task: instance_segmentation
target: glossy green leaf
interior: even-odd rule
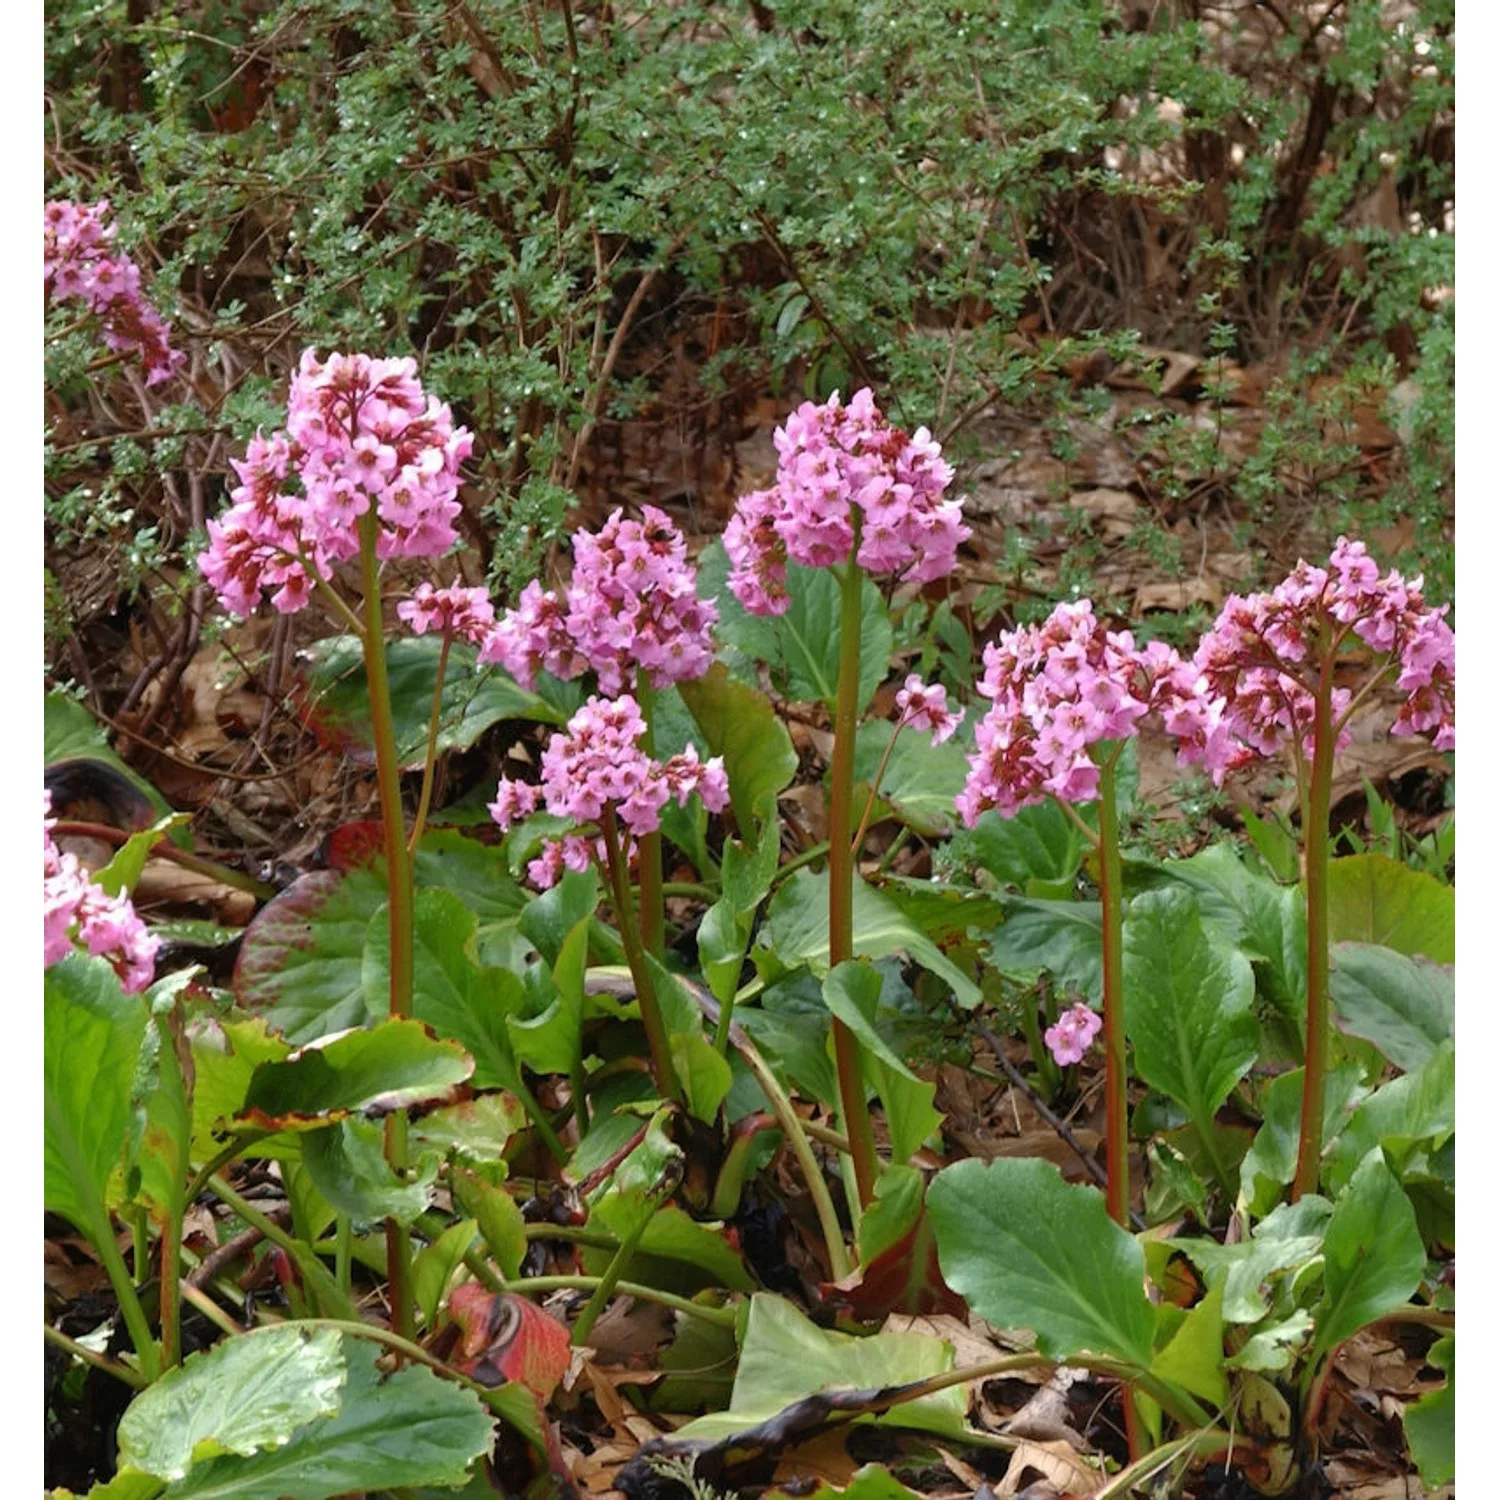
[[[105,1204],[111,1172],[122,1165],[138,1127],[134,1085],[148,1019],[144,999],[123,994],[118,978],[105,960],[76,954],[47,969],[44,982],[44,1204],[48,1210],[62,1215],[96,1242],[113,1234]]]
[[[1450,1139],[1456,1126],[1455,1073],[1456,1062],[1455,1043],[1446,1041],[1420,1069],[1386,1083],[1363,1100],[1325,1154],[1324,1183],[1333,1191],[1341,1190],[1372,1148],[1380,1144],[1405,1168],[1407,1160],[1420,1150],[1434,1151]]]
[[[1145,1369],[1153,1355],[1154,1318],[1143,1289],[1144,1259],[1137,1241],[1109,1218],[1102,1193],[1091,1188],[1067,1185],[1053,1165],[1037,1159],[998,1159],[986,1165],[974,1158],[944,1169],[930,1182],[927,1201],[944,1278],[978,1315],[998,1327],[1034,1330],[1040,1351],[1060,1361],[1083,1351],[1117,1356]]]
[[[679,1437],[710,1440],[730,1435],[771,1417],[795,1401],[822,1390],[842,1388],[875,1388],[918,1380],[946,1372],[953,1367],[953,1348],[941,1339],[913,1332],[884,1332],[864,1339],[820,1329],[785,1299],[764,1293],[753,1296],[729,1409],[700,1418],[679,1430]],[[965,1401],[960,1387],[900,1405],[887,1414],[867,1420],[957,1437],[964,1430]]]
[[[132,835],[115,853],[107,863],[94,873],[93,882],[110,895],[133,892],[154,846],[175,828],[184,827],[190,821],[188,814],[174,814],[160,819],[147,829]]]
[[[1299,1307],[1286,1318],[1257,1329],[1225,1363],[1229,1368],[1254,1372],[1278,1372],[1290,1369],[1310,1340],[1315,1329],[1311,1311]]]
[[[333,1416],[306,1424],[284,1446],[245,1457],[226,1455],[197,1464],[169,1492],[171,1500],[331,1500],[334,1496],[422,1484],[455,1486],[463,1483],[474,1460],[491,1449],[495,1424],[473,1393],[415,1363],[389,1373],[378,1368],[379,1347],[367,1341],[350,1339],[344,1345],[348,1374],[338,1411]]]
[[[850,960],[836,966],[824,976],[822,989],[824,1002],[831,1014],[844,1023],[868,1052],[888,1069],[914,1082],[919,1081],[876,1028],[875,1017],[883,986],[882,976],[870,963]]]
[[[1185,1238],[1172,1241],[1215,1285],[1222,1279],[1224,1288],[1223,1315],[1228,1322],[1256,1324],[1268,1313],[1267,1285],[1282,1272],[1299,1270],[1318,1258],[1332,1207],[1328,1200],[1309,1194],[1294,1205],[1282,1205],[1257,1226],[1251,1239],[1226,1246],[1209,1238]]]
[[[899,1071],[893,1069],[881,1058],[868,1057],[864,1059],[866,1077],[879,1097],[886,1122],[892,1162],[909,1161],[941,1126],[945,1117],[934,1105],[936,1087],[934,1082],[917,1077],[904,1068]]]
[[[732,1084],[732,1075],[728,1061],[700,1034],[679,1032],[670,1037],[669,1042],[673,1068],[683,1087],[685,1100],[691,1115],[707,1124],[712,1124]]]
[[[980,1001],[979,990],[902,911],[894,901],[859,879],[854,887],[854,947],[856,955],[874,960],[904,951],[916,962],[949,985],[960,1004],[970,1008]],[[828,968],[828,874],[803,870],[784,883],[769,904],[763,941],[787,969],[805,962],[817,973]]]
[[[1027,806],[1008,818],[995,811],[984,812],[972,830],[961,830],[954,839],[954,858],[978,864],[1002,885],[1014,886],[1025,896],[1061,896],[1067,893],[1083,861],[1084,843],[1080,829],[1050,797],[1043,802]]]
[[[1329,942],[1356,942],[1379,945],[1410,956],[1420,955],[1441,965],[1455,962],[1455,893],[1453,887],[1384,855],[1366,854],[1331,860],[1329,867]]]
[[[384,1112],[445,1098],[473,1072],[473,1061],[456,1042],[438,1040],[419,1020],[387,1019],[368,1029],[348,1032],[329,1041],[308,1045],[282,1060],[265,1062],[254,1069],[240,1115],[248,1122],[279,1129],[320,1125],[356,1110]]]
[[[457,1205],[464,1214],[476,1221],[488,1251],[500,1267],[503,1276],[509,1279],[518,1276],[527,1248],[524,1217],[511,1194],[475,1173],[462,1169],[454,1169],[449,1178]]]
[[[565,718],[536,694],[523,689],[499,667],[478,667],[476,649],[466,642],[452,643],[445,675],[438,738],[439,752],[469,748],[487,728],[500,721],[521,719],[561,725]],[[370,731],[370,706],[361,645],[355,637],[344,635],[317,642],[307,651],[312,664],[307,681],[311,720],[322,738],[341,749],[374,757]],[[400,637],[386,643],[387,667],[398,749],[405,767],[422,766],[442,638],[437,634]]]
[[[1224,1349],[1223,1284],[1218,1282],[1189,1312],[1169,1342],[1153,1359],[1151,1369],[1154,1375],[1184,1388],[1218,1408],[1228,1401],[1229,1389],[1224,1367]]]
[[[191,1356],[134,1399],[118,1425],[119,1461],[167,1480],[181,1479],[194,1464],[223,1453],[245,1456],[284,1446],[301,1426],[339,1411],[346,1372],[341,1336],[334,1330],[284,1325],[254,1330]]]
[[[317,1189],[333,1208],[364,1224],[388,1217],[408,1225],[429,1207],[438,1169],[437,1154],[428,1154],[403,1178],[396,1176],[384,1155],[384,1131],[379,1124],[354,1117],[308,1133],[302,1139],[302,1163]]]
[[[1456,1412],[1454,1359],[1455,1339],[1451,1334],[1438,1340],[1427,1353],[1427,1363],[1445,1371],[1449,1380],[1443,1385],[1404,1407],[1403,1417],[1408,1444],[1424,1484],[1435,1487],[1453,1479],[1455,1471],[1455,1420]]]
[[[433,1149],[453,1155],[460,1162],[492,1164],[500,1163],[515,1136],[529,1127],[521,1102],[511,1094],[495,1092],[478,1095],[463,1102],[426,1111],[410,1124],[410,1140],[414,1149]]]
[[[49,692],[44,695],[43,742],[43,764],[49,768],[67,760],[91,760],[100,761],[133,785],[161,818],[173,816],[173,810],[154,786],[124,762],[109,745],[105,731],[83,703],[64,692]],[[192,842],[185,828],[173,823],[167,835],[171,841],[185,848],[191,848]]]
[[[481,964],[505,964],[515,943],[519,917],[532,895],[510,875],[504,849],[446,829],[426,831],[413,857],[413,878],[418,891],[431,888],[452,891],[476,917],[475,956]]]
[[[1324,1239],[1324,1297],[1316,1311],[1317,1333],[1313,1354],[1316,1359],[1371,1322],[1405,1305],[1420,1284],[1426,1268],[1425,1250],[1410,1201],[1377,1147],[1366,1156],[1335,1203]]]
[[[1407,1072],[1422,1067],[1442,1043],[1454,1036],[1454,981],[1452,971],[1429,960],[1409,957],[1388,948],[1362,943],[1340,943],[1331,952],[1330,992],[1340,1030],[1375,1044],[1386,1058]]]
[[[1097,1008],[1102,1004],[1102,916],[1099,902],[1012,897],[1005,900],[1005,922],[989,935],[988,960],[1002,975],[1031,980],[1048,971],[1063,994],[1081,995]]]
[[[1298,1150],[1304,1070],[1299,1068],[1273,1078],[1261,1094],[1262,1125],[1241,1164],[1241,1194],[1252,1215],[1258,1218],[1269,1212],[1294,1177]],[[1336,1137],[1366,1091],[1361,1082],[1361,1070],[1355,1065],[1345,1065],[1325,1072],[1323,1139],[1325,1146]]]
[[[790,784],[797,771],[798,758],[786,728],[763,693],[730,675],[722,664],[715,664],[704,677],[678,684],[678,690],[703,735],[711,755],[723,756],[736,823],[743,836],[750,837],[759,824],[774,818],[776,796]]]
[[[1144,1080],[1181,1104],[1205,1141],[1210,1139],[1216,1111],[1258,1055],[1259,1029],[1252,1013],[1254,979],[1247,959],[1204,926],[1196,898],[1185,890],[1164,889],[1144,892],[1132,901],[1124,922],[1123,960],[1126,1031],[1134,1049],[1135,1069]]]
[[[707,1285],[747,1293],[757,1286],[738,1250],[731,1244],[722,1225],[694,1219],[674,1203],[660,1204],[647,1224],[626,1272],[626,1278],[660,1286],[682,1281],[681,1267],[691,1267],[704,1274],[691,1278],[694,1287]],[[601,1199],[599,1224],[614,1233],[616,1224],[628,1225],[628,1213]],[[585,1265],[591,1272],[601,1272],[614,1252],[587,1248],[582,1252]]]
[[[412,1268],[413,1297],[424,1323],[429,1330],[434,1326],[438,1308],[457,1269],[479,1229],[474,1219],[463,1219],[448,1228],[432,1243],[420,1251],[413,1259]]]

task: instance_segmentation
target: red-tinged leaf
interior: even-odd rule
[[[384,854],[384,829],[380,820],[357,820],[340,825],[327,836],[322,851],[327,868],[340,872],[346,872],[369,865]]]
[[[822,1284],[821,1293],[830,1307],[849,1310],[860,1321],[878,1321],[894,1311],[920,1316],[948,1313],[962,1318],[967,1312],[965,1302],[946,1285],[939,1266],[935,1240],[924,1208],[908,1230],[859,1269],[839,1282]]]
[[[458,1286],[449,1297],[448,1312],[463,1332],[453,1366],[489,1388],[511,1383],[526,1387],[542,1402],[548,1400],[570,1365],[571,1353],[568,1332],[562,1325],[525,1298],[508,1293],[492,1294],[473,1282]]]

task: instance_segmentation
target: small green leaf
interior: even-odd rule
[[[1324,1297],[1317,1310],[1317,1336],[1313,1353],[1315,1360],[1370,1323],[1404,1305],[1420,1284],[1426,1268],[1425,1250],[1410,1201],[1377,1147],[1367,1155],[1336,1202],[1324,1240]]]
[[[1218,1408],[1226,1404],[1229,1393],[1223,1346],[1224,1319],[1222,1309],[1224,1290],[1222,1283],[1216,1283],[1189,1313],[1168,1344],[1152,1360],[1153,1375],[1183,1387]]]
[[[822,988],[823,998],[831,1014],[844,1023],[868,1052],[889,1070],[913,1082],[921,1082],[875,1027],[875,1016],[884,982],[880,973],[868,962],[851,960],[839,964],[825,975]]]
[[[389,1373],[378,1368],[379,1348],[366,1340],[345,1340],[348,1377],[337,1413],[302,1426],[285,1445],[248,1456],[226,1455],[198,1463],[171,1490],[172,1500],[332,1500],[333,1496],[425,1484],[455,1486],[465,1483],[471,1464],[493,1444],[494,1423],[473,1393],[415,1363]]]
[[[1108,1217],[1103,1196],[1092,1188],[1068,1186],[1053,1165],[1036,1159],[998,1159],[986,1165],[973,1158],[941,1171],[930,1184],[927,1199],[944,1279],[978,1315],[998,1327],[1033,1329],[1042,1354],[1060,1361],[1084,1351],[1117,1356],[1145,1369],[1153,1357],[1154,1318],[1143,1289],[1144,1257],[1136,1240]]]
[[[1420,1069],[1388,1082],[1364,1099],[1326,1152],[1323,1173],[1325,1185],[1335,1192],[1342,1188],[1374,1145],[1382,1145],[1405,1170],[1405,1160],[1419,1149],[1435,1150],[1453,1135],[1456,1121],[1455,1077],[1456,1061],[1455,1044],[1448,1040]]]
[[[318,1190],[332,1207],[365,1224],[389,1217],[407,1225],[428,1208],[438,1169],[437,1154],[429,1154],[404,1178],[397,1177],[385,1159],[382,1128],[373,1122],[351,1118],[306,1134],[302,1140],[302,1163]]]
[[[1436,1487],[1453,1478],[1455,1471],[1455,1417],[1456,1413],[1454,1361],[1455,1339],[1451,1334],[1438,1340],[1427,1353],[1427,1363],[1448,1372],[1447,1383],[1406,1406],[1403,1415],[1408,1444],[1424,1484]]]
[[[412,1286],[415,1303],[428,1330],[433,1327],[439,1306],[451,1280],[473,1240],[478,1227],[474,1219],[463,1219],[451,1226],[415,1256],[412,1263]]]
[[[284,1325],[252,1331],[191,1356],[132,1401],[118,1427],[119,1461],[166,1480],[180,1480],[195,1463],[219,1454],[247,1455],[284,1446],[301,1426],[339,1411],[346,1371],[340,1335],[336,1331]]]
[[[879,1057],[864,1058],[866,1077],[879,1096],[887,1125],[892,1161],[909,1161],[940,1127],[945,1117],[934,1105],[936,1084],[914,1076],[904,1068],[898,1072]]]
[[[1269,1212],[1294,1177],[1298,1150],[1304,1070],[1300,1068],[1278,1076],[1267,1085],[1261,1096],[1262,1125],[1241,1164],[1241,1193],[1252,1215],[1260,1218]],[[1329,1070],[1325,1075],[1323,1138],[1325,1145],[1334,1140],[1366,1091],[1361,1084],[1361,1070],[1354,1064]]]
[[[1255,1372],[1277,1372],[1289,1369],[1313,1334],[1314,1322],[1311,1311],[1299,1307],[1287,1318],[1259,1329],[1251,1335],[1234,1355],[1224,1362],[1231,1368]]]
[[[1247,959],[1204,926],[1196,897],[1184,890],[1167,888],[1143,893],[1132,901],[1124,923],[1123,956],[1126,1027],[1140,1077],[1184,1106],[1203,1140],[1210,1142],[1216,1111],[1257,1057],[1260,1032],[1252,1014],[1254,979]]]
[[[451,1172],[450,1181],[458,1205],[462,1212],[476,1221],[489,1253],[496,1260],[506,1280],[518,1276],[527,1248],[524,1216],[510,1194],[476,1174],[462,1169]]]
[[[93,879],[107,894],[132,893],[139,881],[152,848],[175,828],[185,827],[190,820],[188,814],[174,814],[160,819],[147,829],[134,834],[118,849],[110,860],[94,874]]]
[[[733,1081],[729,1063],[702,1035],[691,1033],[676,1033],[671,1036],[669,1043],[674,1071],[683,1086],[689,1112],[704,1123],[712,1125]]]

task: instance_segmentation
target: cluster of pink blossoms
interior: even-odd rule
[[[105,198],[90,205],[57,199],[44,207],[44,287],[47,294],[61,301],[80,300],[100,319],[106,344],[112,351],[138,353],[145,366],[148,387],[170,378],[187,359],[184,353],[169,346],[170,327],[141,293],[141,272],[129,256],[111,251],[118,227],[109,222],[110,204]]]
[[[781,614],[789,605],[785,570],[789,559],[812,568],[843,564],[854,545],[856,516],[859,522],[858,564],[868,572],[918,584],[943,577],[954,569],[958,545],[972,533],[961,523],[959,502],[942,499],[954,473],[925,427],[910,436],[886,423],[867,388],[842,405],[836,392],[824,406],[805,402],[774,435],[779,458],[775,488],[741,496],[723,539],[732,566],[728,584],[742,605],[755,614]]]
[[[1074,1004],[1060,1014],[1056,1023],[1046,1028],[1043,1039],[1058,1066],[1073,1065],[1081,1061],[1103,1026],[1102,1018],[1080,1001]]]
[[[984,652],[985,671],[978,690],[995,704],[977,728],[970,773],[956,806],[965,823],[971,827],[985,810],[995,807],[1008,816],[1049,794],[1073,804],[1096,798],[1100,769],[1089,753],[1090,745],[1130,737],[1146,714],[1158,710],[1169,730],[1196,756],[1227,767],[1235,753],[1219,706],[1205,691],[1201,676],[1160,641],[1138,650],[1130,632],[1111,632],[1093,613],[1090,600],[1059,604],[1043,624],[1005,633]]]
[[[119,973],[126,993],[142,991],[151,981],[160,940],[145,927],[124,891],[112,897],[90,879],[73,854],[60,851],[52,838],[51,793],[44,793],[44,966],[50,967],[74,951],[75,937],[92,955],[106,957]]]
[[[501,663],[521,684],[530,687],[539,668],[565,681],[593,669],[602,693],[613,696],[633,686],[637,669],[644,670],[655,688],[701,676],[713,662],[710,628],[717,619],[717,605],[697,597],[695,571],[687,561],[685,540],[666,514],[653,506],[644,506],[641,521],[627,520],[618,508],[598,533],[575,534],[573,579],[562,597],[533,581],[523,592],[516,608],[503,617],[482,649],[480,661]]]
[[[1314,713],[1313,683],[1323,662],[1350,633],[1398,669],[1397,689],[1407,694],[1391,732],[1396,735],[1430,735],[1439,751],[1454,748],[1455,639],[1442,610],[1426,608],[1419,579],[1404,580],[1393,570],[1383,578],[1363,544],[1339,537],[1326,570],[1300,561],[1289,577],[1272,592],[1228,599],[1213,629],[1202,638],[1193,662],[1212,692],[1224,700],[1227,728],[1248,752],[1269,757],[1295,739],[1311,754]],[[1335,687],[1330,696],[1334,723],[1344,715],[1351,702],[1349,690]]]
[[[258,433],[235,468],[241,481],[224,516],[208,523],[210,546],[198,561],[227,609],[243,616],[253,612],[264,590],[275,590],[271,602],[285,614],[305,607],[317,579],[330,579],[334,566],[359,554],[360,519],[373,508],[378,518],[377,553],[381,559],[437,557],[455,542],[460,464],[472,451],[472,434],[454,425],[449,407],[423,394],[414,360],[334,354],[324,363],[309,348],[291,382],[286,429],[266,438]],[[295,478],[300,493],[287,488]]]
[[[487,638],[495,622],[493,607],[484,588],[467,588],[455,585],[444,589],[435,589],[431,583],[425,581],[418,585],[411,598],[397,605],[397,615],[417,636],[431,631],[480,644]]]
[[[929,733],[934,746],[945,742],[957,730],[964,716],[962,710],[949,710],[945,687],[940,684],[924,685],[917,673],[909,674],[896,696],[896,704],[900,717],[898,727],[910,726]]]
[[[503,830],[544,806],[548,813],[580,825],[598,824],[610,806],[630,833],[639,837],[658,830],[661,810],[672,797],[682,806],[696,790],[708,811],[719,812],[727,805],[729,792],[722,757],[703,762],[692,747],[663,763],[651,759],[638,745],[646,726],[635,698],[627,695],[612,699],[592,697],[576,712],[564,731],[554,734],[543,756],[539,786],[503,778],[489,811]],[[592,860],[605,858],[601,840],[576,833],[549,843],[528,868],[529,878],[541,889],[555,884],[565,869],[584,870]]]

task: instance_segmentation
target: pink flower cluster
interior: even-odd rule
[[[146,929],[125,892],[112,897],[90,879],[73,854],[60,851],[52,838],[51,795],[44,792],[44,966],[50,967],[75,950],[75,937],[92,955],[105,957],[117,969],[127,994],[141,991],[151,982],[160,939]]]
[[[959,502],[942,499],[954,473],[925,427],[910,436],[886,423],[868,388],[843,405],[836,392],[824,406],[804,402],[774,434],[779,457],[776,487],[742,496],[723,538],[732,566],[728,584],[743,607],[755,614],[781,614],[789,605],[785,571],[788,558],[811,568],[844,563],[854,546],[857,520],[859,540],[856,561],[868,572],[920,584],[946,575],[955,567],[957,546],[972,533],[961,523]]]
[[[1321,666],[1351,634],[1398,670],[1396,687],[1407,695],[1391,733],[1398,735],[1430,735],[1440,751],[1454,748],[1455,640],[1442,610],[1426,608],[1419,578],[1406,581],[1393,570],[1383,578],[1363,544],[1340,536],[1326,569],[1301,562],[1274,591],[1228,599],[1213,629],[1203,637],[1193,661],[1213,692],[1223,698],[1229,731],[1253,754],[1270,757],[1295,738],[1311,754],[1316,679]],[[1352,698],[1347,688],[1335,687],[1331,695],[1334,723],[1346,713]]]
[[[645,670],[655,688],[701,676],[712,663],[711,627],[717,618],[716,604],[697,598],[695,570],[687,562],[685,540],[668,516],[653,506],[642,507],[642,521],[628,520],[618,508],[598,533],[578,532],[573,540],[574,564],[572,580],[562,597],[533,581],[523,592],[517,606],[500,620],[481,653],[481,662],[500,662],[521,684],[530,687],[539,669],[569,680],[592,668],[602,693],[612,697],[633,686],[637,669]]]
[[[1056,1023],[1046,1028],[1043,1039],[1058,1066],[1072,1065],[1080,1062],[1102,1028],[1102,1018],[1083,1003],[1076,1003],[1061,1013]]]
[[[495,622],[494,610],[484,589],[455,586],[436,590],[431,583],[424,581],[418,585],[411,598],[397,605],[397,615],[418,636],[431,630],[439,634],[462,638],[480,644],[486,639]]]
[[[361,518],[373,509],[378,519],[377,552],[380,559],[438,556],[455,541],[460,463],[472,452],[472,434],[454,425],[449,407],[422,392],[415,360],[334,354],[324,363],[309,348],[291,382],[286,429],[266,438],[258,433],[235,468],[242,483],[231,493],[232,508],[208,526],[211,546],[199,558],[203,573],[231,612],[249,616],[269,589],[276,609],[289,614],[305,607],[317,579],[329,579],[334,566],[359,554]]]
[[[963,719],[963,710],[951,711],[947,703],[946,688],[940,684],[924,685],[916,673],[908,675],[903,686],[896,694],[896,706],[901,716],[898,727],[909,726],[931,733],[931,743],[935,746],[942,743],[952,736]]]
[[[660,811],[672,797],[682,806],[696,790],[708,811],[721,811],[728,802],[728,784],[721,757],[703,763],[692,746],[663,763],[651,759],[638,745],[646,726],[636,699],[628,695],[613,699],[592,696],[575,714],[564,731],[554,734],[543,756],[539,786],[502,778],[489,811],[503,830],[544,806],[548,813],[582,826],[597,824],[610,806],[631,835],[646,835],[660,828]],[[604,857],[599,839],[576,833],[550,843],[527,868],[532,882],[543,889],[555,884],[564,869],[585,870],[592,859]]]
[[[1088,752],[1093,744],[1133,736],[1139,721],[1155,708],[1182,739],[1208,747],[1222,760],[1231,753],[1218,706],[1203,692],[1200,677],[1162,642],[1138,651],[1130,632],[1111,632],[1093,613],[1090,600],[1059,604],[1043,624],[1005,633],[984,652],[985,671],[978,690],[995,703],[976,730],[977,753],[969,758],[971,770],[956,807],[969,827],[986,809],[997,808],[1007,816],[1049,794],[1074,804],[1096,798],[1100,769]]]
[[[138,353],[145,366],[148,387],[170,378],[187,359],[184,353],[169,346],[170,327],[142,294],[140,269],[125,253],[111,253],[118,226],[108,222],[111,210],[108,200],[101,199],[91,205],[62,200],[49,201],[44,207],[44,289],[60,301],[81,300],[101,321],[105,342],[112,351]]]

